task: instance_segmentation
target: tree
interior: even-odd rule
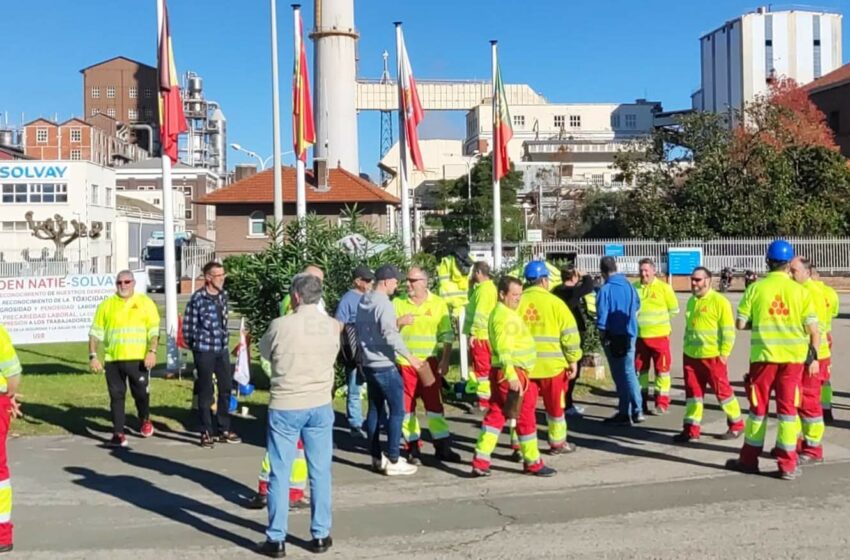
[[[76,220],[66,221],[60,214],[55,214],[53,218],[49,218],[38,222],[33,219],[34,212],[28,211],[25,215],[25,219],[33,236],[41,240],[54,242],[54,260],[64,260],[64,250],[69,244],[78,239],[87,237],[91,239],[97,239],[100,235],[104,224],[96,221],[92,223],[90,228],[83,223]],[[68,224],[72,227],[73,231],[68,230]]]
[[[469,197],[469,188],[466,174],[454,180],[445,180],[440,182],[439,205],[448,211],[439,217],[441,229],[437,235],[425,241],[432,252],[439,252],[440,248],[452,247],[457,244],[470,241],[468,233],[470,228],[474,237],[481,236],[488,239],[492,237],[493,221],[492,160],[489,155],[480,158],[470,171],[471,183],[471,201]],[[521,189],[523,182],[521,174],[512,169],[510,173],[501,179],[500,183],[502,226],[502,236],[504,241],[520,241],[524,236],[524,226],[522,212],[516,202],[517,192]]]

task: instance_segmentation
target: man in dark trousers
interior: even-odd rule
[[[595,292],[593,279],[589,274],[582,275],[574,265],[568,265],[561,270],[562,284],[553,289],[552,293],[564,301],[572,313],[576,322],[583,347],[587,329],[587,320],[589,319],[590,305],[587,299],[592,298],[594,310],[595,308]],[[569,385],[565,398],[565,414],[572,416],[581,415],[584,411],[583,407],[576,406],[572,399],[576,383],[581,374],[581,362],[579,362],[576,378]]]
[[[184,311],[183,334],[185,344],[192,349],[197,377],[198,406],[201,429],[200,446],[207,448],[213,448],[217,432],[213,427],[211,409],[213,397],[213,373],[216,377],[218,394],[216,416],[218,442],[224,443],[238,443],[242,440],[230,430],[229,404],[232,387],[232,376],[229,353],[228,312],[228,300],[224,285],[226,274],[222,264],[212,261],[203,266],[205,285],[192,295]]]

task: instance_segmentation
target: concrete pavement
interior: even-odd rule
[[[467,478],[479,418],[452,410],[450,420],[465,464],[442,466],[428,459],[414,478],[387,478],[371,473],[362,442],[350,440],[345,429],[338,429],[334,473],[334,546],[326,556],[338,558],[685,558],[846,558],[849,535],[845,528],[850,506],[850,375],[840,365],[847,362],[850,320],[841,317],[835,326],[836,425],[826,430],[826,465],[807,468],[802,479],[787,483],[768,476],[776,464],[764,459],[765,476],[748,476],[724,471],[723,462],[735,454],[741,443],[711,439],[726,429],[722,413],[712,399],[707,397],[703,440],[688,446],[673,446],[669,438],[681,428],[684,394],[681,388],[680,317],[675,328],[673,412],[633,428],[610,428],[597,420],[614,412],[614,397],[602,391],[590,396],[586,418],[570,422],[570,439],[580,447],[579,453],[545,460],[561,472],[551,480],[519,475],[520,466],[510,462],[505,434],[490,479]],[[9,443],[15,495],[16,558],[251,558],[249,548],[263,539],[265,513],[246,510],[241,506],[254,489],[262,451],[260,425],[240,425],[250,442],[207,450],[194,445],[195,434],[163,433],[149,440],[131,438],[131,450],[111,451],[101,448],[98,439],[75,436],[22,438]],[[296,513],[290,519],[289,557],[311,557],[302,547],[309,539],[309,513]],[[742,332],[731,361],[731,377],[744,407],[740,380],[746,368],[748,334]],[[767,441],[772,446],[776,425],[772,419]],[[850,298],[842,297],[845,310]]]

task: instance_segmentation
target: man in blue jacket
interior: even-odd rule
[[[635,345],[637,334],[637,315],[640,305],[639,296],[634,288],[623,275],[617,273],[617,265],[614,257],[606,256],[600,260],[600,270],[605,283],[600,289],[597,298],[597,326],[612,376],[616,385],[619,400],[618,413],[604,421],[608,423],[624,425],[643,422],[642,399],[634,365]]]

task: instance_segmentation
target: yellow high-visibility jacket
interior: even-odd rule
[[[446,303],[439,296],[429,293],[426,299],[421,305],[417,305],[407,296],[394,298],[393,303],[397,318],[411,313],[414,317],[414,323],[401,327],[400,333],[407,347],[416,357],[424,360],[430,357],[440,355],[444,344],[452,344],[454,337],[451,320]],[[396,359],[397,363],[401,365],[409,365],[409,361],[399,354]]]
[[[462,332],[467,335],[480,340],[487,340],[488,336],[488,327],[489,317],[498,301],[498,291],[495,283],[491,280],[487,280],[474,286],[466,308],[465,319]]]
[[[721,356],[728,357],[731,353],[735,338],[735,330],[734,317],[731,305],[728,299],[713,290],[709,290],[703,297],[691,296],[687,303],[685,320],[684,346],[683,351],[686,356],[697,359],[710,358]]]
[[[640,300],[640,307],[637,318],[639,338],[654,338],[670,336],[672,330],[670,318],[679,313],[679,306],[675,293],[670,285],[658,279],[653,279],[649,284],[643,285],[640,281],[636,281],[633,285],[638,293]]]
[[[7,379],[20,375],[22,371],[21,365],[9,335],[4,327],[0,324],[0,393],[5,393],[7,390]]]
[[[145,294],[135,293],[126,300],[114,293],[98,305],[89,335],[104,343],[106,362],[144,359],[149,349],[148,345],[152,338],[159,336],[160,318],[156,304]]]
[[[568,307],[561,299],[539,286],[532,286],[524,290],[517,312],[523,320],[534,338],[537,357],[536,364],[529,377],[540,379],[550,378],[560,374],[572,363],[576,363],[582,358],[581,340],[575,319]]]
[[[461,309],[465,307],[468,301],[469,277],[460,270],[453,255],[448,255],[441,260],[437,268],[438,280],[438,295],[444,299],[451,313],[455,317],[459,315]]]
[[[530,332],[518,313],[500,302],[496,306],[491,314],[488,326],[489,340],[492,350],[492,367],[502,369],[505,380],[513,380],[518,378],[515,368],[520,367],[530,374],[534,370],[536,359],[535,342]]]

